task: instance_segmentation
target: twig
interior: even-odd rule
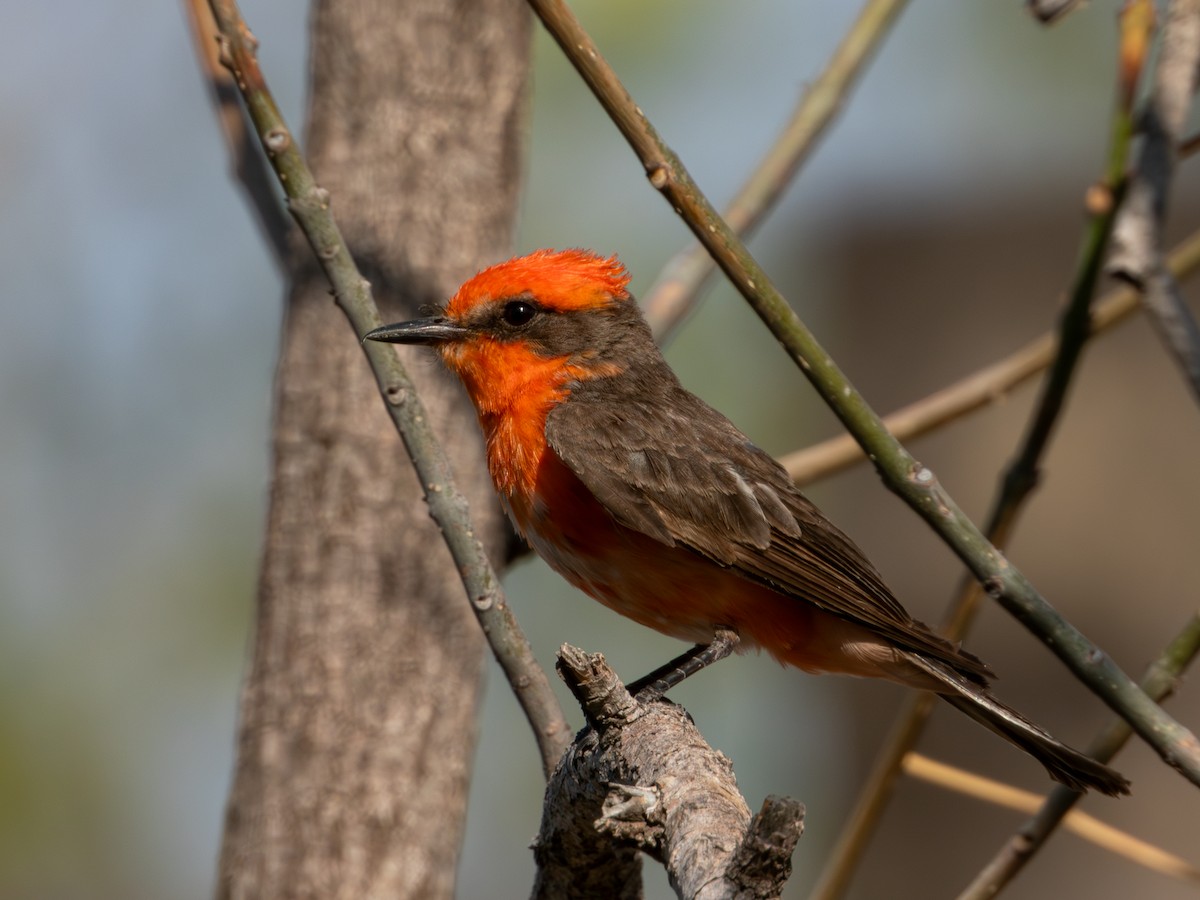
[[[1197,66],[1200,61],[1200,0],[1170,0],[1163,29],[1162,46],[1153,89],[1142,124],[1143,143],[1131,184],[1129,200],[1120,216],[1114,236],[1114,248],[1109,267],[1111,272],[1131,282],[1143,292],[1143,305],[1170,354],[1175,356],[1193,392],[1200,398],[1200,327],[1181,297],[1177,284],[1162,262],[1162,235],[1170,187],[1183,131],[1196,84]]]
[[[1139,77],[1144,53],[1134,60],[1129,48],[1146,46],[1143,25],[1127,16],[1122,21],[1116,104],[1113,111],[1108,156],[1101,182],[1089,192],[1093,202],[1069,296],[1054,338],[1046,342],[1054,348],[1052,363],[1020,448],[1006,470],[988,518],[987,537],[997,547],[1006,547],[1023,505],[1038,482],[1041,461],[1064,404],[1077,363],[1090,333],[1090,311],[1108,242],[1124,189],[1126,165],[1131,141],[1134,87]],[[931,697],[918,696],[905,703],[897,723],[880,751],[848,822],[830,856],[813,897],[831,900],[843,893],[891,795],[898,771],[911,753],[932,711]],[[977,612],[981,595],[977,582],[965,578],[944,616],[943,631],[950,640],[961,639]]]
[[[1076,355],[1065,342],[1069,339],[1062,329],[1069,328],[1079,342],[1123,320],[1137,308],[1137,294],[1129,289],[1117,289],[1091,307],[1101,259],[1126,182],[1125,171],[1133,129],[1133,103],[1148,49],[1153,5],[1140,1],[1129,4],[1121,19],[1117,88],[1108,159],[1101,184],[1088,192],[1088,207],[1092,213],[1087,246],[1075,278],[1070,309],[1056,334],[1043,335],[1006,359],[885,418],[885,423],[900,440],[919,435],[1002,396],[1009,390],[1051,364],[1068,378]],[[784,458],[783,463],[800,484],[845,467],[862,457],[858,447],[847,434]],[[1183,274],[1200,264],[1200,231],[1175,249],[1169,263],[1173,271]],[[1046,428],[1054,421],[1056,410],[1044,407],[1036,414]],[[1042,400],[1057,403],[1053,375]],[[1041,452],[1031,440],[1024,451],[1030,461]]]
[[[414,387],[393,348],[369,341],[363,347],[389,412],[418,473],[431,516],[441,528],[466,589],[471,606],[534,731],[547,777],[569,742],[569,729],[544,671],[539,666],[506,601],[503,590],[479,540],[474,536],[467,503],[453,482],[447,460],[433,434],[428,417]],[[266,85],[255,55],[256,44],[233,0],[212,0],[212,9],[221,33],[221,60],[233,74],[257,133],[287,196],[290,209],[334,289],[335,300],[359,336],[382,324],[367,281],[359,272],[330,211],[328,193],[317,185]]]
[[[1004,358],[936,392],[886,416],[883,421],[890,432],[899,440],[906,441],[924,435],[949,422],[1003,399],[1014,389],[1047,368],[1055,358],[1058,348],[1057,333],[1046,333]],[[861,446],[848,434],[843,434],[787,455],[780,460],[801,487],[853,466],[865,459]],[[1098,335],[1127,320],[1139,307],[1139,294],[1131,287],[1118,287],[1108,292],[1093,304],[1090,324],[1091,334]],[[1177,280],[1190,275],[1200,266],[1200,231],[1196,231],[1177,246],[1168,258],[1167,265]]]
[[[868,0],[820,76],[804,91],[797,107],[784,130],[724,212],[724,217],[731,229],[744,236],[751,234],[772,210],[842,108],[848,96],[906,4],[908,0]],[[643,299],[646,316],[660,343],[666,340],[694,306],[703,287],[715,270],[715,263],[702,244],[694,244],[672,257]]]
[[[783,298],[761,267],[701,193],[676,155],[664,144],[562,0],[529,0],[531,6],[638,155],[652,184],[669,201],[836,414],[864,448],[888,485],[928,522],[1002,606],[1053,650],[1084,684],[1127,719],[1164,760],[1200,785],[1200,741],[1149,699],[1115,663],[1052,608],[1022,573],[991,545],[939,483],[933,472],[913,458],[887,431],[882,422]]]
[[[1035,810],[1035,816],[1018,829],[960,896],[960,900],[983,900],[994,896],[1017,875],[1074,807],[1081,797],[1078,793],[1056,787]],[[1160,703],[1173,692],[1181,675],[1200,651],[1200,616],[1193,616],[1176,637],[1147,670],[1142,680],[1143,689]],[[1087,754],[1102,762],[1112,759],[1132,735],[1127,722],[1116,718],[1087,748]],[[1191,878],[1197,878],[1193,868]]]
[[[1040,340],[1053,355],[1050,370],[1020,450],[1006,472],[988,518],[987,537],[996,547],[1006,546],[1021,508],[1037,482],[1040,463],[1054,426],[1062,410],[1073,373],[1090,333],[1090,309],[1123,186],[1131,136],[1132,92],[1126,90],[1128,73],[1121,73],[1105,172],[1100,186],[1091,193],[1104,199],[1093,205],[1067,304],[1055,335]],[[898,773],[918,739],[934,706],[928,696],[915,696],[905,703],[898,721],[883,746],[812,896],[826,900],[842,895],[890,797]],[[943,630],[952,641],[963,637],[977,609],[981,593],[976,582],[966,578],[950,604]],[[1123,30],[1123,47],[1127,41],[1128,30]]]
[[[1148,274],[1143,284],[1143,305],[1166,347],[1173,355],[1193,393],[1200,399],[1200,326],[1185,303],[1177,281],[1163,265],[1155,265]]]
[[[1036,812],[1042,799],[1039,795],[929,758],[913,752],[906,758],[904,767],[906,774],[942,788],[994,805],[1026,813]],[[1200,879],[1200,871],[1180,858],[1103,822],[1087,813],[1072,809],[1061,822],[1066,829],[1104,849],[1151,869],[1181,879],[1194,881]],[[959,900],[975,895],[962,894]]]
[[[636,868],[622,853],[622,848],[636,847],[662,861],[679,897],[709,900],[778,896],[791,871],[790,856],[802,832],[803,806],[786,798],[770,798],[754,818],[737,788],[730,761],[707,744],[684,709],[668,701],[643,703],[633,698],[601,656],[564,645],[559,654],[558,671],[580,703],[591,727],[580,734],[565,754],[547,786],[543,820],[535,848],[539,869],[534,898],[639,897]]]
[[[238,100],[237,86],[228,70],[220,63],[216,38],[217,29],[208,0],[184,0],[193,41],[201,71],[204,75],[226,144],[235,177],[242,184],[254,215],[280,269],[286,272],[290,255],[288,239],[292,226],[282,207],[257,144],[256,136],[248,128]]]

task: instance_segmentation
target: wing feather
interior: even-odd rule
[[[940,637],[906,613],[864,554],[797,489],[777,461],[749,441],[728,419],[679,386],[672,376],[665,386],[661,379],[645,378],[615,396],[608,380],[585,381],[572,391],[571,400],[556,407],[548,416],[545,433],[551,448],[618,521],[669,546],[681,545],[750,579],[866,627],[895,644],[948,663],[973,681],[984,682],[993,675],[983,662]],[[649,384],[659,388],[658,396],[646,389]]]

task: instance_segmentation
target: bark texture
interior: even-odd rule
[[[275,389],[274,464],[252,663],[242,698],[237,765],[229,802],[219,872],[218,897],[451,898],[472,753],[483,644],[448,552],[429,518],[408,459],[382,406],[362,352],[305,247],[296,246]],[[387,322],[413,315],[423,305],[442,302],[467,276],[510,253],[519,182],[530,19],[520,0],[409,0],[322,0],[313,9],[311,102],[305,147],[316,176],[332,196],[333,210]],[[477,533],[497,558],[502,552],[504,529],[482,462],[481,444],[467,399],[428,359],[409,349],[408,363],[475,512]]]
[[[541,827],[533,849],[539,870],[532,896],[537,900],[636,900],[641,897],[639,849],[662,862],[679,897],[688,900],[768,900],[779,896],[791,872],[791,855],[803,831],[803,806],[792,799],[770,797],[753,818],[737,787],[730,761],[706,743],[685,709],[665,700],[644,703],[631,696],[600,654],[590,654],[564,644],[557,668],[583,709],[589,723],[563,757],[547,785]]]

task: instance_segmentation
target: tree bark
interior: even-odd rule
[[[768,900],[779,897],[791,872],[791,855],[803,829],[804,806],[788,798],[768,797],[761,811],[753,817],[737,786],[730,760],[708,745],[685,709],[667,700],[643,702],[631,695],[602,657],[563,644],[556,668],[580,704],[588,723],[563,756],[547,784],[541,825],[533,850],[539,869],[532,896],[536,900],[632,900],[642,897],[639,850],[662,862],[677,895],[684,900]]]
[[[253,659],[242,697],[237,759],[219,867],[218,897],[451,898],[472,755],[483,643],[440,533],[429,519],[411,466],[381,404],[368,367],[307,247],[296,246],[276,380],[270,508],[259,588]],[[442,302],[467,276],[510,253],[518,191],[529,49],[529,16],[520,0],[410,0],[321,0],[313,11],[311,98],[306,148],[316,176],[331,195],[335,215],[387,321],[413,316],[422,305]],[[502,554],[504,529],[484,468],[474,415],[462,393],[427,359],[413,354],[410,367],[475,511],[476,531],[496,559]]]

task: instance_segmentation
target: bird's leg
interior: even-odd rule
[[[641,702],[652,702],[689,677],[704,668],[729,656],[736,647],[740,639],[736,631],[726,628],[717,628],[710,643],[697,645],[629,685],[628,690]]]

